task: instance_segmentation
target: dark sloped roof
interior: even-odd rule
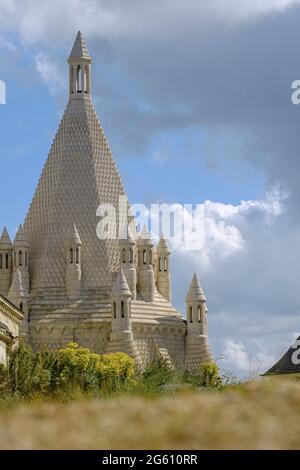
[[[300,336],[299,336],[290,347],[287,352],[283,355],[281,359],[266,372],[262,375],[285,374],[300,373]]]

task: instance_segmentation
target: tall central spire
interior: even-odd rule
[[[71,53],[68,60],[69,66],[69,78],[70,86],[69,84],[70,96],[90,94],[90,90],[91,86],[90,79],[91,74],[90,71],[92,60],[86,45],[85,41],[81,32],[79,31],[77,34]]]
[[[67,247],[70,243],[70,229],[75,224],[81,239],[81,292],[102,288],[110,289],[112,281],[112,273],[119,268],[119,248],[117,240],[101,240],[97,237],[96,228],[99,221],[97,210],[100,204],[111,203],[119,211],[119,195],[126,195],[106,137],[95,112],[90,93],[90,69],[92,61],[81,33],[78,33],[68,61],[70,68],[70,98],[52,146],[35,194],[27,215],[24,229],[31,243],[30,262],[31,290],[41,290],[46,295],[48,289],[66,289],[66,269],[70,270]]]

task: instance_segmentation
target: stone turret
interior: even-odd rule
[[[153,265],[154,256],[153,249],[154,245],[150,234],[144,225],[143,230],[140,235],[137,241],[138,257],[138,290],[142,297],[146,302],[153,302],[155,294],[155,281]]]
[[[28,296],[28,291],[24,286],[24,284],[21,271],[18,267],[14,272],[10,289],[8,293],[7,298],[22,311],[24,310],[24,301]]]
[[[187,370],[194,370],[198,369],[200,364],[206,362],[211,362],[213,359],[209,348],[208,339],[207,311],[205,294],[196,274],[194,274],[186,299],[187,317],[186,357],[185,364]]]
[[[30,244],[27,236],[22,225],[20,225],[14,240],[13,247],[13,271],[19,270],[22,276],[22,280],[23,286],[27,293],[29,292],[29,267],[28,269],[29,263],[29,248]]]
[[[92,60],[89,53],[83,37],[80,30],[77,35],[70,55],[68,60],[69,66],[69,87],[70,97],[84,97],[86,94],[89,95],[91,91],[91,68]]]
[[[119,351],[124,352],[132,357],[136,358],[137,354],[136,345],[135,347],[131,325],[131,301],[132,295],[126,280],[122,267],[118,273],[114,284],[112,288],[111,297],[111,333],[107,352],[115,352]]]
[[[166,240],[162,234],[156,249],[156,280],[157,288],[161,295],[169,302],[171,302],[171,288],[170,265],[170,256],[171,252],[168,245]]]
[[[81,286],[81,249],[82,243],[79,234],[74,223],[67,241],[66,266],[66,289],[68,297],[72,300],[76,299],[80,296]]]
[[[7,297],[11,302],[23,312],[24,316],[20,326],[20,331],[22,335],[26,336],[28,333],[28,302],[29,292],[27,286],[26,287],[27,279],[26,272],[21,270],[21,267],[19,267],[14,270],[12,278],[12,282]]]
[[[0,295],[7,296],[9,291],[12,279],[12,254],[13,246],[6,228],[5,226],[0,240]]]
[[[131,292],[132,300],[136,300],[136,287],[137,281],[135,261],[136,243],[132,235],[129,226],[128,228],[127,239],[119,239],[120,260],[120,264],[123,271],[130,290]]]

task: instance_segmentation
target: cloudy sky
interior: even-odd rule
[[[178,246],[172,257],[174,304],[183,312],[185,295],[194,270],[198,272],[208,298],[210,338],[213,351],[221,367],[243,376],[267,367],[276,361],[300,331],[299,267],[300,263],[300,186],[298,180],[300,172],[300,108],[291,103],[291,83],[300,77],[300,0],[172,0],[51,0],[0,0],[0,78],[7,84],[7,104],[0,106],[0,143],[1,173],[0,196],[0,226],[6,224],[13,237],[17,226],[24,218],[66,102],[68,73],[66,61],[78,29],[83,32],[93,59],[93,96],[96,109],[109,140],[131,202],[205,203],[205,244],[200,252],[185,252]]]

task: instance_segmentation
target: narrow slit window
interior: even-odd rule
[[[10,255],[6,254],[6,269],[10,268],[9,267],[9,256]]]
[[[201,321],[201,310],[199,305],[198,307],[197,314],[199,324]]]
[[[113,313],[115,319],[116,317],[116,302],[114,302],[113,305]]]
[[[190,322],[191,324],[193,321],[193,310],[192,305],[189,310]]]
[[[164,261],[164,270],[166,273],[167,269],[167,259],[165,256]]]
[[[147,262],[147,254],[145,249],[143,252],[143,264],[146,264]]]
[[[70,252],[70,264],[73,264],[73,250],[71,247]]]
[[[126,263],[126,251],[125,247],[122,251],[122,259],[123,263]]]
[[[22,266],[22,251],[19,251],[19,266]]]
[[[0,269],[4,268],[3,267],[3,257],[1,253],[0,255]]]
[[[124,318],[125,316],[125,310],[124,301],[121,301],[121,317]]]

